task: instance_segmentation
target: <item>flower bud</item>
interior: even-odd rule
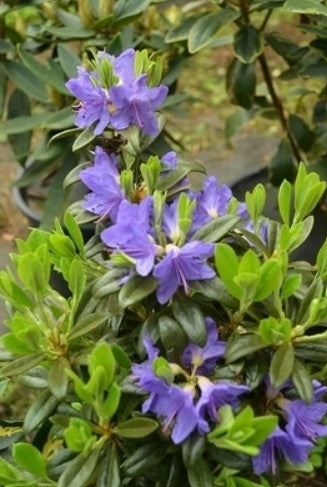
[[[99,13],[99,20],[108,16],[113,12],[114,0],[100,0],[99,3],[98,11]]]
[[[53,3],[49,1],[47,1],[42,4],[42,10],[45,16],[49,19],[53,21],[56,21],[57,19],[56,9]]]
[[[89,27],[93,25],[94,21],[94,20],[89,0],[78,0],[78,13],[85,27]]]

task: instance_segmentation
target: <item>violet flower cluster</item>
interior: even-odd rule
[[[268,399],[274,403],[278,408],[281,419],[281,425],[276,427],[273,432],[261,446],[259,455],[253,458],[253,464],[254,470],[257,474],[261,474],[270,471],[276,475],[280,461],[285,461],[293,465],[298,465],[306,463],[312,449],[313,449],[318,438],[327,436],[327,425],[320,424],[327,412],[327,404],[319,400],[327,393],[327,387],[323,386],[317,381],[313,381],[313,385],[314,391],[312,403],[307,404],[302,400],[298,399],[292,400],[288,399],[282,395],[281,390],[287,394],[293,384],[287,383],[279,391],[273,390],[268,384],[267,393]]]
[[[79,101],[76,110],[77,114],[75,124],[81,128],[87,128],[94,125],[94,135],[101,135],[107,127],[121,131],[133,125],[138,126],[144,134],[154,135],[159,131],[155,112],[162,104],[168,92],[168,88],[163,85],[156,87],[149,87],[147,74],[136,75],[135,54],[134,49],[127,49],[118,58],[103,51],[98,53],[95,62],[94,70],[87,70],[83,67],[78,67],[78,77],[69,80],[66,85],[69,90]]]
[[[113,259],[117,255],[123,256],[128,275],[131,276],[136,273],[142,276],[152,275],[158,279],[157,299],[162,305],[169,300],[181,285],[188,294],[190,281],[212,279],[216,274],[208,262],[214,252],[214,245],[199,240],[194,237],[196,230],[218,216],[226,214],[232,194],[228,186],[218,184],[214,177],[209,177],[204,183],[203,190],[199,192],[189,192],[175,198],[164,204],[159,227],[155,223],[155,212],[153,196],[150,195],[144,185],[135,189],[139,202],[131,201],[131,195],[127,195],[122,187],[117,157],[96,146],[94,164],[90,167],[81,171],[80,178],[91,191],[85,198],[82,204],[84,209],[99,216],[101,220],[108,219],[112,224],[100,234]],[[165,174],[177,166],[177,155],[173,152],[169,152],[161,159],[162,171]],[[184,216],[180,214],[180,198],[186,198],[189,209],[186,227]]]
[[[210,422],[218,422],[217,410],[222,406],[228,404],[235,408],[239,405],[239,396],[249,391],[246,386],[226,381],[214,383],[206,376],[211,373],[225,352],[226,343],[218,339],[217,327],[211,318],[206,318],[207,330],[207,341],[203,348],[191,343],[185,348],[181,361],[182,365],[165,363],[169,373],[165,375],[160,373],[160,367],[156,369],[156,360],[160,360],[159,349],[154,346],[149,336],[146,336],[143,342],[147,352],[148,358],[143,364],[134,364],[132,368],[133,375],[140,389],[150,395],[143,404],[142,412],[152,412],[163,420],[163,431],[170,434],[173,442],[179,444],[195,431],[202,435],[210,431]]]

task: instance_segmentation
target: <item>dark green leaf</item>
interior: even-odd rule
[[[84,454],[83,452],[81,453],[71,461],[68,464],[62,475],[60,477],[57,486],[60,487],[81,487],[85,486],[88,480],[89,480],[97,466],[101,450],[96,449],[91,452]]]
[[[80,28],[80,29],[73,27],[57,27],[49,25],[50,26],[46,26],[46,31],[52,34],[59,39],[65,40],[82,39],[94,38],[95,34],[95,30]]]
[[[23,91],[16,89],[12,93],[9,99],[8,108],[8,112],[7,117],[9,120],[15,118],[19,116],[30,117],[30,107],[29,98]],[[9,136],[9,141],[11,145],[14,152],[16,158],[19,163],[23,164],[29,152],[31,139],[31,134],[30,130],[15,136]]]
[[[97,482],[96,487],[120,487],[121,485],[120,474],[119,461],[116,446],[113,444],[111,448],[108,448],[107,454],[103,461],[99,476]]]
[[[31,433],[40,423],[49,417],[54,410],[58,404],[59,400],[47,390],[41,392],[28,411],[25,417],[24,422],[24,429],[27,434]]]
[[[233,229],[240,219],[237,215],[226,215],[224,216],[218,217],[203,226],[193,235],[192,240],[200,240],[206,242],[216,242],[226,235],[229,231]]]
[[[58,44],[57,49],[59,61],[63,70],[68,78],[73,78],[77,76],[77,66],[81,64],[80,58],[76,55],[74,51],[69,48],[64,44]]]
[[[237,58],[243,63],[251,63],[260,55],[263,50],[264,46],[263,39],[261,34],[252,24],[246,24],[239,29],[235,35],[234,40],[234,51]]]
[[[182,443],[182,452],[184,464],[187,468],[191,468],[195,466],[197,462],[201,459],[201,457],[204,452],[206,445],[206,443],[203,436],[200,436],[196,434],[192,434],[194,435],[188,437],[187,440]]]
[[[284,138],[280,143],[276,152],[271,161],[270,177],[271,183],[277,186],[281,184],[284,178],[292,182],[295,177],[296,173],[296,168],[291,150],[288,142]]]
[[[230,338],[225,353],[226,362],[230,363],[234,362],[250,354],[266,347],[267,346],[261,339],[259,335],[249,333],[241,335],[235,331]]]
[[[305,152],[309,151],[313,144],[315,138],[315,134],[305,122],[302,118],[295,114],[291,114],[288,121],[290,129],[299,147]]]
[[[155,441],[142,446],[134,452],[126,459],[122,465],[122,467],[126,475],[132,477],[141,475],[148,471],[153,467],[161,462],[166,455],[167,451],[167,445],[160,442]]]
[[[233,82],[232,80],[233,92],[234,98],[238,105],[246,109],[250,109],[253,105],[256,86],[256,75],[254,63],[244,64],[237,61],[235,65],[234,71]]]
[[[21,357],[13,360],[1,367],[0,372],[1,376],[8,377],[19,375],[35,366],[43,360],[45,356],[42,352],[35,354]]]
[[[12,61],[6,60],[4,64],[5,71],[9,79],[13,82],[15,86],[23,91],[28,95],[43,103],[48,103],[48,96],[46,90],[45,84],[33,74],[32,74],[30,70],[20,63],[16,61]]]
[[[140,301],[151,294],[157,287],[158,283],[154,277],[149,277],[135,276],[128,281],[121,289],[119,293],[119,302],[122,307],[126,308]]]
[[[227,26],[231,22],[239,18],[241,14],[236,10],[225,8],[216,12],[204,15],[199,19],[195,23],[190,30],[188,38],[188,48],[190,53],[194,53],[207,46],[216,33],[222,28]]]
[[[160,337],[163,344],[165,348],[168,360],[173,360],[171,361],[177,362],[188,342],[188,339],[185,333],[180,324],[171,318],[167,316],[163,316],[159,318],[159,323]]]
[[[191,487],[213,487],[213,481],[211,473],[207,463],[206,463],[204,459],[200,459],[195,465],[187,470],[187,474],[189,482]]]
[[[180,24],[176,27],[175,27],[167,33],[165,38],[165,42],[170,43],[185,40],[188,38],[190,30],[195,23],[202,15],[197,14],[188,17],[182,20],[181,24]]]
[[[197,305],[189,298],[179,293],[174,296],[172,303],[172,307],[173,315],[180,324],[184,331],[191,341],[201,346],[202,346],[206,343],[207,335],[207,331],[205,321],[202,313],[198,305]]]
[[[69,335],[69,339],[75,339],[88,333],[96,328],[101,325],[104,321],[108,319],[108,313],[97,312],[99,313],[93,313],[84,315],[84,314],[81,315]]]
[[[313,392],[313,388],[312,381],[307,369],[301,361],[295,360],[294,365],[292,376],[292,380],[298,393],[302,400],[309,404],[312,402]]]
[[[69,364],[68,360],[63,357],[58,359],[54,361],[49,371],[48,378],[48,385],[50,390],[55,397],[59,399],[63,399],[66,395],[68,384],[68,377],[65,372],[65,369],[69,368]]]
[[[139,15],[143,12],[150,6],[151,0],[139,0],[136,2],[133,0],[120,0],[117,2],[115,2],[115,8],[114,12],[115,16],[115,20],[116,22],[124,20]]]
[[[284,4],[285,9],[291,12],[298,13],[308,14],[321,15],[327,16],[327,10],[326,6],[321,4],[318,0],[289,0]]]
[[[149,435],[159,427],[158,423],[151,418],[141,417],[136,417],[138,418],[133,418],[120,423],[115,427],[115,431],[118,436],[126,438],[142,438]]]
[[[270,376],[272,387],[276,389],[283,385],[293,372],[294,366],[295,357],[293,345],[289,343],[285,343],[279,347],[275,353],[272,359],[270,367]]]

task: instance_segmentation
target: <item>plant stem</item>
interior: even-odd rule
[[[302,158],[296,143],[289,129],[283,106],[281,101],[278,96],[274,86],[273,82],[265,54],[263,52],[258,58],[266,85],[279,118],[282,127],[286,134],[288,139],[294,155],[298,163],[301,163]]]
[[[269,9],[266,14],[261,25],[259,29],[261,33],[263,31],[264,31],[265,28],[269,20],[271,15],[272,15],[273,11],[272,9]]]

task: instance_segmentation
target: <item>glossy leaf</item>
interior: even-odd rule
[[[235,20],[240,16],[240,12],[230,9],[225,8],[216,12],[205,15],[195,22],[195,23],[190,30],[188,40],[188,48],[190,53],[194,53],[206,46],[220,29],[226,26],[231,22]]]
[[[240,61],[244,63],[251,63],[260,55],[263,50],[264,46],[263,40],[260,32],[251,24],[245,24],[242,28],[236,32],[234,39],[234,50],[235,54]]]
[[[149,435],[159,427],[158,423],[150,418],[140,417],[135,418],[116,424],[115,431],[118,436],[125,438],[142,438]]]
[[[275,353],[272,359],[270,369],[270,376],[272,387],[276,389],[283,385],[293,372],[294,366],[294,362],[295,358],[293,346],[289,343],[285,343],[279,347]]]
[[[157,285],[157,280],[153,277],[148,276],[148,277],[135,276],[128,281],[124,284],[119,293],[119,302],[122,308],[126,308],[134,304],[139,302],[152,293],[156,289]]]
[[[188,298],[180,294],[176,294],[173,299],[172,304],[172,309],[174,317],[180,324],[190,341],[202,346],[206,343],[207,335],[207,331],[204,317],[198,305]]]

